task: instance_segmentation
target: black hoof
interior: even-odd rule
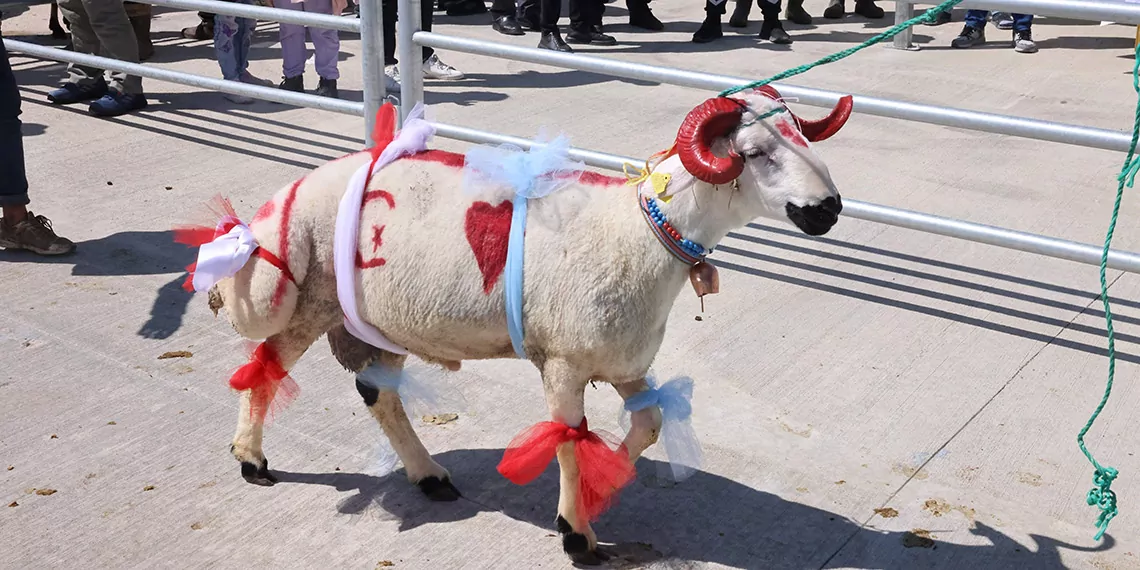
[[[559,515],[556,520],[556,528],[562,536],[563,547],[564,551],[576,565],[598,566],[612,557],[601,549],[590,550],[588,538],[584,534],[573,532],[572,527],[565,518]]]
[[[241,466],[242,477],[249,483],[261,486],[272,486],[278,482],[278,479],[267,470],[267,459],[261,467],[250,462],[242,461]]]
[[[441,479],[435,476],[429,476],[419,481],[417,485],[420,489],[430,500],[443,502],[456,501],[462,496],[459,490],[451,483],[449,478]]]

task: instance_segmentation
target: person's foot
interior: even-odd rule
[[[566,39],[566,43],[604,46],[614,46],[618,44],[617,40],[613,37],[596,30],[591,30],[586,32],[572,31],[567,34]]]
[[[492,28],[499,33],[510,36],[520,36],[525,35],[525,31],[515,17],[509,15],[501,16],[495,18],[492,24]]]
[[[759,38],[763,40],[770,40],[772,43],[784,45],[789,45],[793,43],[792,38],[788,35],[786,31],[781,28],[764,26],[759,34]]]
[[[291,77],[284,77],[282,81],[278,86],[281,89],[300,93],[304,93],[304,83],[303,74]]]
[[[654,31],[661,31],[665,29],[664,25],[652,12],[647,3],[631,3],[627,5],[629,10],[629,25],[633,27]]]
[[[885,13],[883,9],[875,4],[874,0],[857,0],[853,12],[858,15],[871,19],[880,19],[884,17]]]
[[[985,43],[985,38],[984,29],[967,25],[963,29],[959,36],[951,41],[951,46],[955,48],[967,48]]]
[[[710,17],[705,20],[700,28],[693,34],[692,41],[695,43],[708,43],[714,41],[723,37],[720,19]]]
[[[238,104],[252,104],[256,100],[250,97],[238,94],[228,93],[223,93],[223,97],[227,100],[233,103]]]
[[[238,80],[243,83],[267,87],[274,87],[274,84],[272,80],[256,77],[247,70],[240,75]]]
[[[823,17],[827,19],[842,19],[845,14],[845,5],[843,0],[830,0],[828,7],[823,11]]]
[[[6,219],[0,218],[0,248],[28,250],[41,255],[61,255],[74,252],[76,248],[75,244],[67,239],[56,235],[52,228],[50,220],[43,216],[38,216],[29,211],[24,219],[19,222],[10,224]]]
[[[339,98],[339,92],[337,88],[337,81],[333,79],[320,78],[318,86],[314,93],[319,96],[333,98]]]
[[[785,19],[790,22],[800,25],[810,25],[812,22],[812,16],[803,8],[802,1],[796,2],[789,2],[785,12]]]
[[[451,66],[444,63],[439,59],[438,54],[433,53],[423,64],[423,76],[427,79],[450,80],[461,80],[466,77],[462,72]]]
[[[399,93],[401,88],[400,83],[400,78],[398,65],[390,65],[385,68],[385,88],[388,93]]]
[[[932,21],[923,21],[922,24],[929,26],[937,26],[952,22],[952,16],[950,10],[944,10],[944,11],[937,13],[934,17]]]
[[[214,35],[213,23],[202,22],[196,26],[188,27],[181,30],[182,37],[194,40],[203,40],[212,39]]]
[[[101,77],[98,81],[86,84],[66,83],[60,88],[52,91],[48,93],[47,98],[50,102],[60,105],[74,104],[85,101],[95,100],[100,98],[107,94],[108,86]]]
[[[991,20],[999,30],[1013,30],[1014,22],[1012,15],[1009,13],[994,11],[990,15]]]
[[[1020,30],[1013,33],[1013,42],[1015,51],[1022,53],[1034,53],[1038,51],[1038,47],[1032,38],[1031,30]]]
[[[517,22],[525,31],[540,32],[541,30],[536,20],[530,18],[526,16],[518,16],[516,19]]]
[[[560,33],[556,31],[554,32],[542,32],[541,38],[537,48],[568,53],[572,53],[573,49],[564,41]]]
[[[148,103],[144,93],[124,93],[113,90],[109,90],[106,95],[90,103],[89,112],[95,116],[106,117],[117,117],[146,107]]]
[[[729,26],[737,28],[745,28],[748,24],[748,18],[750,14],[751,0],[738,0],[729,21]]]

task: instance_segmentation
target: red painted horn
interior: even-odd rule
[[[676,149],[682,163],[686,170],[701,181],[711,184],[726,184],[738,178],[744,169],[744,159],[730,149],[728,157],[719,157],[714,154],[711,147],[716,139],[725,136],[740,124],[744,107],[740,101],[722,97],[716,97],[706,101],[691,111],[684,120],[679,130],[676,141]]]
[[[819,142],[832,136],[846,123],[852,111],[853,99],[849,94],[841,97],[828,116],[815,121],[804,120],[792,113],[798,127],[805,137],[812,142]],[[779,101],[781,96],[776,89],[767,84],[755,90]]]

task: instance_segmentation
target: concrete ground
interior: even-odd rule
[[[430,504],[397,473],[373,477],[378,429],[322,341],[294,369],[302,396],[267,429],[266,452],[282,482],[270,489],[245,484],[228,450],[237,408],[225,379],[245,359],[240,339],[179,285],[193,252],[172,242],[170,229],[216,192],[228,195],[245,216],[278,188],[326,160],[359,149],[363,126],[356,118],[265,103],[237,107],[216,94],[147,80],[148,110],[107,121],[45,103],[44,95],[64,77],[64,65],[12,56],[24,99],[25,142],[34,209],[80,245],[78,255],[56,260],[0,251],[0,503],[0,568],[568,568],[554,532],[556,467],[528,487],[515,487],[494,470],[510,437],[545,416],[538,374],[524,362],[481,362],[448,376],[419,363],[412,368],[464,396],[457,420],[437,426],[416,420],[419,433],[465,494],[458,503]],[[1140,427],[1140,277],[1110,271],[1120,351],[1115,394],[1087,441],[1100,461],[1119,469],[1120,514],[1102,543],[1093,541],[1095,510],[1084,503],[1094,473],[1074,441],[1102,393],[1107,364],[1096,268],[849,219],[820,240],[762,221],[730,235],[714,256],[723,284],[699,322],[697,299],[684,291],[674,306],[670,330],[655,368],[663,377],[689,373],[697,380],[694,423],[707,455],[704,470],[679,486],[664,489],[653,479],[659,447],[638,465],[640,477],[594,528],[623,555],[614,566],[662,568],[1140,569],[1140,458],[1135,457]],[[1102,241],[1122,156],[1114,153],[856,115],[837,137],[818,146],[846,197],[1094,243]],[[961,27],[961,11],[950,26],[916,29],[917,54],[877,47],[790,81],[796,84],[1114,129],[1130,126],[1136,97],[1131,86],[1133,28],[1042,18],[1034,28],[1041,53],[1020,55],[1007,46],[1008,33],[990,29],[991,45],[963,52],[946,47]],[[470,74],[463,82],[428,82],[427,99],[437,120],[525,137],[562,128],[579,147],[643,157],[668,145],[683,115],[710,93],[445,52],[442,58]],[[687,41],[703,15],[698,2],[655,1],[668,32],[642,33],[625,26],[623,4],[609,5],[606,24],[622,45],[579,50],[627,60],[760,78],[855,44],[889,25],[856,17],[789,29],[797,41],[789,50],[756,42],[757,23],[710,46]],[[194,14],[159,10],[154,23],[156,66],[218,76],[209,42],[182,40],[177,30],[197,22]],[[5,37],[45,42],[47,5],[3,6]],[[487,16],[437,19],[442,32],[530,46],[538,37],[509,38],[493,33]],[[281,75],[275,25],[263,24],[254,41],[252,70],[267,78]],[[590,425],[618,433],[616,393],[602,386],[587,396]],[[359,38],[343,33],[342,96],[360,100]],[[1116,245],[1140,251],[1135,200],[1128,196]],[[820,15],[825,2],[808,0],[809,12]],[[462,150],[458,143],[438,139],[437,147]],[[193,356],[159,359],[172,350]]]

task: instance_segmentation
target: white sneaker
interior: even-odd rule
[[[423,63],[423,69],[424,77],[430,79],[455,80],[460,80],[465,78],[464,74],[455,68],[444,63],[438,58],[438,55],[433,53],[431,57]]]
[[[244,83],[266,87],[275,87],[275,83],[270,80],[257,77],[245,70],[239,78],[239,81]]]
[[[251,104],[255,102],[255,99],[241,95],[229,93],[224,93],[223,95],[227,100],[236,104]]]
[[[388,93],[394,93],[398,94],[400,91],[400,77],[398,67],[397,65],[392,65],[385,68],[385,88]]]

